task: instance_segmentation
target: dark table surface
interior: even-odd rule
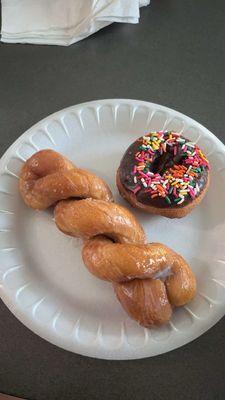
[[[225,143],[225,113],[224,94],[225,90],[224,69],[225,55],[224,51],[225,33],[224,22],[225,0],[152,0],[152,5],[141,12],[142,17],[139,25],[114,24],[84,41],[69,47],[0,44],[0,151],[2,155],[9,145],[30,126],[49,114],[62,108],[89,100],[107,98],[128,98],[141,99],[158,103],[174,108],[194,118],[207,127]],[[67,352],[52,345],[37,336],[21,324],[1,302],[0,309],[0,391],[31,399],[91,399],[184,399],[224,400],[224,361],[225,323],[224,319],[195,341],[174,351],[154,358],[132,361],[108,361],[92,359]]]

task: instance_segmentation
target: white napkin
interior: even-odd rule
[[[109,24],[115,22],[121,22],[138,23],[140,16],[139,8],[149,4],[151,0],[2,0],[2,33],[1,41],[11,43],[29,43],[42,44],[69,45],[78,41],[90,35]]]

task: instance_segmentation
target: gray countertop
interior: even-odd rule
[[[140,25],[113,24],[83,42],[67,47],[0,44],[0,151],[2,155],[9,145],[29,127],[47,115],[68,106],[89,100],[107,98],[132,98],[155,102],[174,108],[192,117],[204,125],[225,143],[225,103],[224,99],[225,85],[224,67],[225,59],[224,47],[225,37],[224,18],[225,0],[152,0],[152,5],[142,10],[142,16]],[[67,352],[48,343],[34,334],[20,323],[1,302],[0,307],[0,392],[37,400],[66,399],[139,399],[189,399],[224,400],[224,366],[225,318],[206,333],[188,345],[158,357],[132,361],[108,361],[92,359]]]

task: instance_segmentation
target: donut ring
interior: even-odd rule
[[[173,306],[182,306],[188,302],[194,297],[196,290],[196,281],[193,273],[183,258],[162,244],[155,243],[147,244],[143,229],[134,216],[125,208],[112,202],[112,195],[106,183],[99,178],[87,171],[78,169],[69,161],[59,154],[51,150],[42,150],[31,157],[22,168],[19,185],[21,194],[26,204],[31,208],[42,210],[56,204],[54,211],[56,225],[64,233],[75,237],[79,237],[85,240],[82,252],[83,261],[91,273],[101,279],[112,282],[116,295],[123,307],[131,317],[144,326],[149,327],[166,323],[171,318]]]
[[[197,145],[189,141],[179,134],[174,132],[160,131],[158,132],[152,132],[138,139],[128,148],[123,157],[119,168],[117,172],[117,186],[121,195],[133,206],[154,214],[162,215],[171,218],[179,218],[188,214],[204,197],[209,185],[209,163],[205,156]]]

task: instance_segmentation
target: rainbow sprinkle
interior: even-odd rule
[[[197,179],[207,167],[209,170],[209,162],[198,146],[194,143],[189,141],[181,136],[181,134],[170,131],[160,131],[158,132],[150,132],[139,139],[140,143],[138,151],[135,155],[135,164],[132,170],[134,184],[136,185],[131,191],[136,194],[142,189],[153,199],[159,197],[164,198],[169,207],[170,204],[179,205],[189,198],[193,199],[198,196],[200,190]],[[157,155],[159,157],[168,152],[175,158],[178,154],[181,158],[178,164],[174,164],[169,167],[160,175],[160,173],[153,173],[151,170],[152,164],[155,160]]]

